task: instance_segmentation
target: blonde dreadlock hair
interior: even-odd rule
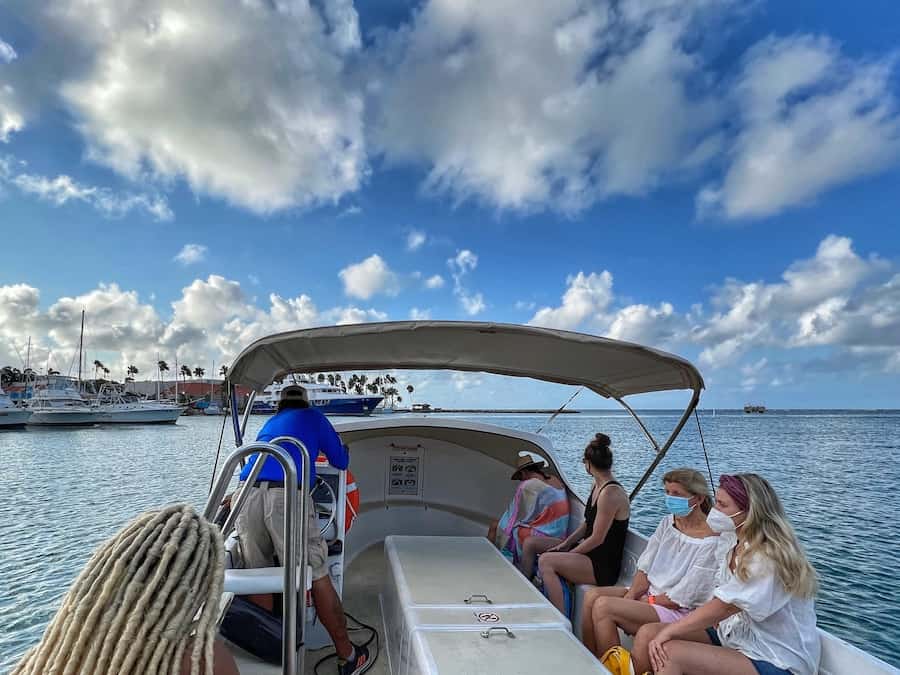
[[[191,675],[213,673],[213,652],[217,615],[224,577],[224,548],[220,530],[186,505],[175,505],[141,514],[97,550],[69,590],[38,645],[29,650],[13,671],[13,675],[68,674],[109,675],[143,674],[174,675],[179,673],[186,648],[190,645]]]

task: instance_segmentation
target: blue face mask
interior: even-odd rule
[[[689,504],[689,498],[679,496],[665,495],[665,502],[667,510],[674,515],[682,517],[689,515],[693,510],[694,507]]]

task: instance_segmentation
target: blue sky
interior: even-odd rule
[[[16,2],[0,8],[0,229],[5,253],[0,275],[0,363],[19,365],[16,353],[31,335],[41,362],[67,370],[77,338],[76,315],[88,309],[88,350],[106,362],[151,371],[157,355],[192,363],[225,362],[250,341],[269,332],[326,323],[423,317],[531,323],[607,335],[668,349],[695,361],[708,383],[703,405],[727,408],[758,400],[772,407],[897,407],[900,369],[900,294],[898,53],[900,10],[896,3],[736,2],[725,0],[523,3],[384,2],[355,6],[347,0],[284,3],[280,9],[226,3],[149,0],[139,6],[66,0],[41,7]],[[435,404],[558,405],[566,395],[559,387],[420,375],[407,378]],[[655,396],[644,405],[674,405],[684,397]]]

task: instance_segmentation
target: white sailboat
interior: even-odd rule
[[[380,631],[382,652],[368,672],[378,675],[428,673],[483,675],[530,675],[564,668],[567,673],[608,673],[577,640],[584,587],[577,588],[572,621],[558,612],[483,539],[489,523],[504,509],[511,494],[509,476],[523,451],[544,460],[559,476],[565,476],[548,437],[460,419],[393,415],[335,424],[352,458],[352,469],[361,497],[352,531],[343,529],[344,488],[338,480],[329,505],[332,515],[321,525],[329,542],[341,543],[328,558],[328,569],[349,613]],[[634,417],[653,447],[652,462],[630,493],[633,500],[665,456],[699,402],[703,380],[692,364],[678,357],[638,345],[557,330],[473,322],[398,322],[317,328],[270,336],[253,343],[235,359],[229,372],[229,384],[262,392],[271,381],[288,374],[350,370],[408,369],[476,371],[581,386],[620,403]],[[305,648],[321,645],[316,618],[295,613],[296,593],[284,594],[283,666],[271,666],[230,643],[243,675],[314,673],[313,663],[305,664]],[[242,569],[233,536],[225,582],[226,606],[232,594],[272,593],[296,586],[305,568],[305,520],[301,518],[295,548],[298,556],[282,568]],[[669,437],[659,444],[625,399],[634,394],[688,389],[691,400]],[[822,654],[819,672],[828,675],[900,674],[899,670],[820,629]],[[250,442],[228,457],[207,503],[206,515],[212,517],[242,460],[255,451],[269,452],[292,473],[300,469],[280,447]],[[628,535],[620,584],[628,585],[647,539],[633,529]],[[573,529],[583,519],[584,503],[567,483]],[[242,419],[231,405],[238,445],[249,418],[249,411]],[[242,504],[239,497],[225,526],[226,536]]]
[[[0,430],[5,429],[20,428],[25,426],[31,416],[31,411],[25,408],[18,408],[0,386]]]

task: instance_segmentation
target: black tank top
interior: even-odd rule
[[[591,559],[597,586],[610,586],[615,584],[619,577],[628,527],[629,519],[619,520],[614,518],[602,543],[585,554]],[[584,512],[585,526],[585,540],[592,535],[597,513],[597,507],[593,489]],[[598,499],[601,492],[612,484],[622,487],[618,481],[612,480],[603,484],[597,492]]]

